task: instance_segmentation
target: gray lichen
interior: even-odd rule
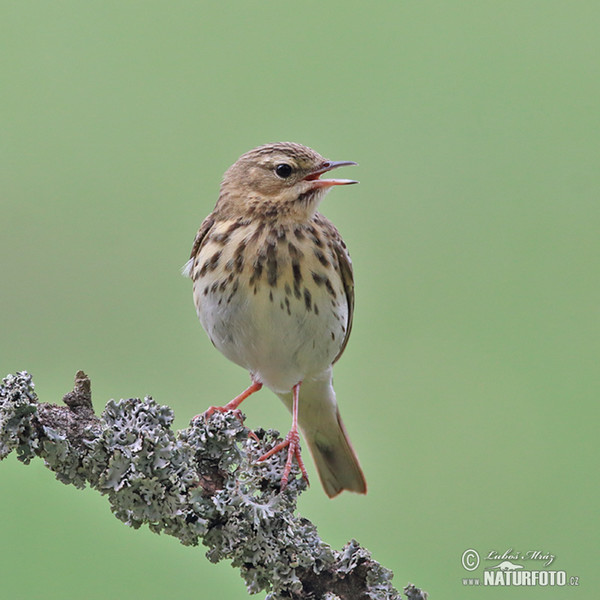
[[[230,560],[233,567],[238,567],[250,593],[266,590],[268,600],[314,598],[391,600],[401,597],[391,584],[392,573],[373,560],[369,552],[353,540],[338,552],[321,541],[313,524],[295,513],[297,497],[307,486],[294,470],[285,492],[279,490],[285,458],[281,453],[262,463],[255,460],[278,441],[278,432],[258,430],[252,436],[233,413],[215,413],[208,419],[196,418],[187,429],[177,432],[172,431],[173,413],[169,407],[159,405],[152,398],[109,401],[100,419],[93,414],[89,379],[83,372],[77,372],[74,390],[64,397],[65,406],[38,403],[31,376],[24,371],[6,377],[0,387],[0,460],[15,450],[19,460],[27,464],[36,456],[41,457],[60,481],[82,488],[87,484],[107,496],[115,516],[135,529],[146,523],[153,532],[170,534],[186,545],[197,545],[200,541],[208,547],[207,556],[211,561]],[[419,598],[420,590],[413,587],[410,598]]]
[[[9,374],[3,380],[3,384],[0,388],[0,460],[5,458],[11,451],[16,450],[19,459],[27,465],[39,449],[39,441],[34,428],[33,420],[37,410],[37,400],[31,375],[26,372],[19,372],[15,375]]]

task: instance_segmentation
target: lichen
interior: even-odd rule
[[[34,458],[39,447],[39,442],[33,426],[32,419],[37,409],[37,397],[34,390],[35,386],[29,373],[22,371],[15,374],[10,374],[5,377],[0,388],[0,460],[4,458],[12,451],[16,449],[18,459],[27,464]]]
[[[26,371],[5,377],[0,388],[0,460],[15,450],[21,461],[27,463],[36,455],[42,457],[60,481],[80,487],[87,484],[107,496],[115,516],[135,529],[145,524],[154,532],[174,536],[186,545],[205,544],[209,561],[228,560],[239,569],[250,594],[268,590],[267,600],[287,598],[352,598],[390,600],[400,597],[391,584],[392,574],[372,559],[371,554],[352,539],[341,551],[333,550],[319,538],[316,526],[295,513],[297,496],[307,488],[295,467],[286,490],[279,490],[285,462],[285,453],[276,454],[270,460],[258,463],[256,459],[279,441],[279,432],[259,430],[251,435],[234,413],[215,412],[210,418],[196,417],[185,430],[172,431],[173,411],[150,398],[109,401],[100,418],[93,416],[89,379],[80,371],[74,392],[66,396],[68,407],[38,403],[31,376]]]

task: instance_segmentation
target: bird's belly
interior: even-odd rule
[[[255,293],[252,287],[239,284],[233,295],[231,286],[221,292],[218,288],[203,294],[205,287],[200,280],[195,292],[196,306],[201,323],[215,346],[230,360],[250,371],[256,379],[277,393],[286,393],[298,382],[317,375],[329,367],[339,352],[343,342],[348,324],[348,307],[344,296],[338,295],[334,301],[324,288],[316,288],[309,292],[282,285],[276,286],[261,285]]]

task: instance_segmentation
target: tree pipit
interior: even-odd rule
[[[184,271],[193,281],[193,296],[199,320],[213,343],[228,359],[249,371],[252,383],[250,387],[223,407],[212,407],[206,412],[237,410],[242,401],[264,385],[279,396],[292,413],[292,427],[286,438],[258,460],[265,460],[277,452],[287,449],[287,459],[281,483],[282,490],[286,487],[294,457],[307,480],[300,453],[299,427],[307,442],[326,493],[332,498],[344,489],[360,493],[366,493],[366,482],[340,416],[332,383],[332,366],[344,351],[351,330],[354,301],[353,271],[347,248],[335,226],[317,211],[320,201],[333,186],[358,183],[347,179],[320,179],[321,175],[335,168],[357,164],[349,161],[329,161],[308,147],[288,142],[261,146],[244,154],[225,173],[216,207],[201,225]]]

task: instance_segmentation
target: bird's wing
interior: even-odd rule
[[[195,260],[199,251],[206,239],[208,233],[214,224],[215,221],[212,215],[208,215],[202,223],[195,237],[190,256],[190,258],[184,266],[182,270],[182,274],[187,277],[191,277]]]
[[[340,358],[343,353],[348,342],[352,327],[354,308],[354,279],[351,259],[346,246],[341,236],[333,224],[329,223],[334,241],[332,249],[334,255],[334,259],[337,263],[345,294],[348,308],[348,320],[344,339],[338,353],[333,362],[334,363]]]

